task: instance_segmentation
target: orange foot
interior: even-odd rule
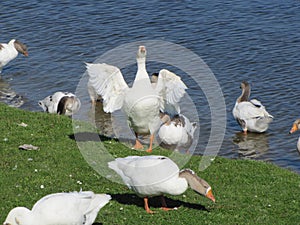
[[[162,207],[161,208],[162,210],[167,211],[174,210],[174,208]]]
[[[154,214],[155,212],[149,209],[145,211],[149,214]]]
[[[132,147],[135,149],[143,149],[143,146],[137,139],[136,142],[134,146]]]
[[[148,198],[146,197],[144,197],[144,207],[147,213],[150,214],[154,214],[155,212],[150,209],[148,203]]]
[[[153,133],[150,137],[150,142],[149,147],[146,151],[146,152],[151,153],[152,153],[152,146],[154,138],[154,137]]]

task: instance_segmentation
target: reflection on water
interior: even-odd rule
[[[105,113],[103,110],[103,105],[102,101],[98,101],[97,100],[96,105],[92,105],[91,110],[92,111],[95,113],[95,122],[96,126],[99,130],[99,133],[104,136],[113,138],[114,136],[114,134],[111,119],[112,117],[111,113]]]
[[[238,151],[239,157],[244,158],[250,158],[252,159],[257,158],[265,154],[266,154],[269,149],[269,146],[268,137],[266,133],[259,134],[255,133],[250,133],[249,131],[246,135],[242,132],[237,132],[233,138],[233,143],[237,145],[238,147]]]
[[[97,100],[96,105],[92,105],[90,111],[90,115],[94,115],[94,120],[93,120],[98,130],[100,135],[110,138],[116,138],[122,143],[129,147],[132,147],[135,139],[133,132],[132,132],[127,123],[127,118],[125,114],[120,110],[117,111],[113,113],[108,113],[104,112],[103,107],[103,103],[102,101],[98,101]],[[149,140],[149,136],[144,136],[141,139],[142,143],[146,143],[148,138]]]
[[[23,105],[24,104],[24,100],[23,96],[18,95],[14,90],[12,90],[8,83],[4,81],[4,80],[0,78],[0,102],[6,103],[7,104],[13,107],[19,107]]]

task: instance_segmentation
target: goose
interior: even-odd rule
[[[25,207],[17,207],[12,209],[7,216],[3,225],[54,225],[92,225],[95,220],[100,209],[106,205],[112,197],[106,194],[95,194],[91,191],[79,191],[81,192],[61,193],[57,193],[48,195],[42,198],[36,202],[31,210]]]
[[[249,101],[250,91],[250,85],[247,81],[243,81],[240,86],[242,90],[242,94],[237,98],[235,105],[232,112],[234,117],[243,130],[244,134],[247,134],[247,131],[261,133],[266,131],[269,127],[269,123],[273,121],[273,116],[268,113],[265,108],[259,100],[253,99]]]
[[[185,192],[189,186],[196,192],[205,196],[215,202],[211,187],[206,181],[198,177],[195,172],[190,169],[179,170],[178,165],[169,158],[165,156],[153,155],[149,155],[147,156],[130,156],[123,158],[116,158],[114,161],[108,162],[108,166],[118,174],[126,185],[131,189],[140,197],[144,198],[144,207],[147,213],[155,213],[149,208],[148,201],[148,197],[158,196],[162,196],[162,210],[172,210],[168,208],[162,194],[179,195]]]
[[[0,46],[0,74],[1,72],[3,67],[7,64],[12,60],[16,58],[19,52],[25,56],[28,56],[27,46],[19,41],[15,39],[12,39],[12,40],[7,43],[9,44],[3,43],[1,43]]]
[[[291,134],[300,129],[300,119],[296,119],[298,120],[294,120],[296,121],[294,122],[292,127],[289,132]],[[300,138],[299,136],[297,143],[297,148],[300,153]]]
[[[69,92],[64,92],[58,91],[60,92],[56,92],[52,95],[50,95],[43,99],[38,102],[39,106],[46,112],[51,113],[63,114],[68,116],[72,115],[78,111],[81,105],[81,103],[79,99],[73,94]]]
[[[180,148],[189,148],[193,141],[193,139],[194,133],[197,127],[197,123],[195,122],[191,123],[189,119],[185,116],[182,114],[178,114],[172,117],[166,113],[161,113],[161,119],[163,123],[163,125],[159,128],[158,135],[158,136],[161,141],[163,145],[173,148],[175,147],[175,150],[180,150]]]
[[[152,146],[154,138],[154,134],[158,129],[161,123],[160,121],[159,114],[160,110],[164,112],[164,104],[168,104],[172,105],[179,110],[179,106],[178,103],[185,93],[186,85],[182,82],[180,77],[173,73],[165,69],[159,70],[159,76],[156,87],[153,88],[148,74],[146,68],[146,50],[145,46],[139,46],[139,47],[136,59],[137,63],[137,70],[135,79],[131,88],[127,85],[119,68],[105,63],[86,64],[87,70],[89,77],[89,83],[94,89],[96,93],[102,97],[103,101],[103,110],[107,113],[112,113],[120,109],[124,110],[127,117],[128,124],[134,132],[135,136],[135,142],[134,149],[143,149],[143,146],[137,137],[140,135],[145,135],[150,134],[150,139],[149,148],[145,151],[152,152]]]
[[[183,147],[184,148],[188,148],[192,144],[193,140],[193,136],[195,131],[197,127],[197,123],[191,123],[187,117],[182,114],[177,114],[177,110],[171,106],[166,106],[165,113],[161,112],[160,116],[162,123],[160,127],[158,132],[158,136],[162,144],[162,146],[173,149],[178,150]],[[150,80],[153,88],[155,88],[158,81],[159,73],[154,72],[156,73],[152,73]]]

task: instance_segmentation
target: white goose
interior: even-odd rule
[[[235,105],[233,109],[233,115],[243,130],[243,131],[246,135],[247,131],[260,133],[264,132],[268,129],[269,123],[273,120],[273,116],[268,113],[265,108],[261,103],[261,102],[255,99],[249,100],[251,101],[248,100],[250,95],[250,86],[248,82],[244,81],[241,84],[242,93],[240,97],[238,98],[237,99]]]
[[[160,117],[163,124],[159,127],[158,136],[161,142],[163,147],[179,150],[182,148],[189,148],[193,141],[194,133],[197,127],[197,122],[191,123],[189,119],[182,114],[178,114],[179,110],[169,105],[165,106],[165,113],[161,112]],[[158,80],[159,74],[157,73],[153,73],[150,80],[153,88],[157,88],[156,87]]]
[[[8,44],[4,43],[1,43],[0,46],[0,74],[2,69],[2,68],[12,60],[16,58],[19,52],[25,56],[28,56],[28,53],[26,45],[15,39],[12,39]]]
[[[147,152],[151,152],[154,138],[154,134],[160,126],[159,111],[164,109],[164,104],[170,104],[176,106],[185,93],[186,86],[177,75],[165,69],[160,70],[157,84],[155,88],[152,87],[146,68],[146,49],[144,46],[140,46],[137,55],[137,66],[138,68],[135,79],[131,88],[129,88],[125,81],[121,72],[117,67],[103,63],[93,64],[87,64],[87,70],[89,77],[89,84],[95,89],[96,93],[103,98],[103,108],[106,113],[111,113],[122,108],[125,112],[127,116],[129,125],[133,130],[136,136],[135,149],[142,149],[143,147],[138,139],[138,135],[150,134],[150,143]]]
[[[80,109],[81,103],[79,99],[73,94],[68,92],[56,92],[52,95],[48,96],[42,100],[38,102],[39,106],[46,112],[51,113],[63,114],[69,116],[73,115],[75,113]]]
[[[294,122],[292,127],[289,132],[291,134],[300,129],[300,119],[296,119],[298,120],[294,120],[296,121]],[[300,138],[299,136],[297,143],[297,148],[300,153]]]
[[[162,143],[168,147],[173,148],[176,150],[180,150],[182,148],[189,148],[193,141],[193,139],[194,133],[197,127],[197,122],[191,123],[189,119],[182,114],[178,114],[174,116],[171,119],[170,115],[169,115],[165,113],[161,113],[161,119],[163,123],[163,125],[159,128],[158,135]]]
[[[179,195],[185,192],[189,186],[198,193],[205,196],[215,202],[210,185],[204,180],[200,178],[190,169],[184,169],[180,171],[177,165],[172,160],[165,156],[156,156],[153,155],[149,156],[129,156],[125,158],[118,158],[108,163],[109,168],[113,169],[122,179],[125,184],[131,189],[136,192],[137,195],[144,198],[144,206],[147,213],[154,213],[148,206],[148,197],[157,196],[162,196],[162,209],[169,210],[163,197],[163,194]]]
[[[51,194],[44,197],[37,202],[36,202],[31,211],[27,208],[23,207],[17,207],[11,210],[8,215],[3,225],[72,225],[92,225],[95,220],[100,209],[106,205],[112,197],[106,194],[95,194],[90,191],[80,191],[82,192],[65,193],[61,193]]]

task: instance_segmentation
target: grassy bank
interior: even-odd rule
[[[78,149],[77,143],[74,139],[74,133],[71,120],[67,117],[36,112],[32,112],[11,108],[0,104],[0,188],[1,192],[0,223],[2,223],[10,209],[16,206],[25,206],[29,208],[39,199],[45,195],[56,192],[64,192],[84,190],[91,190],[97,193],[110,193],[114,199],[99,212],[96,224],[299,224],[300,218],[300,176],[297,174],[268,163],[246,160],[231,160],[218,157],[207,170],[197,174],[207,180],[212,187],[216,200],[215,204],[203,197],[198,195],[189,189],[184,195],[176,196],[167,196],[167,203],[171,206],[177,206],[178,210],[165,212],[158,209],[160,201],[155,198],[150,201],[150,207],[158,213],[149,216],[143,209],[143,201],[135,195],[123,185],[114,183],[100,175],[89,166]],[[112,155],[120,157],[145,153],[132,150],[114,140],[107,140],[102,143]],[[186,166],[197,171],[201,157],[195,155]],[[19,150],[18,146],[24,144],[31,144],[40,148],[38,151],[27,151]],[[153,154],[161,154],[168,155],[169,152],[156,147]],[[22,122],[29,126],[19,126]],[[84,140],[92,144],[93,140]]]

